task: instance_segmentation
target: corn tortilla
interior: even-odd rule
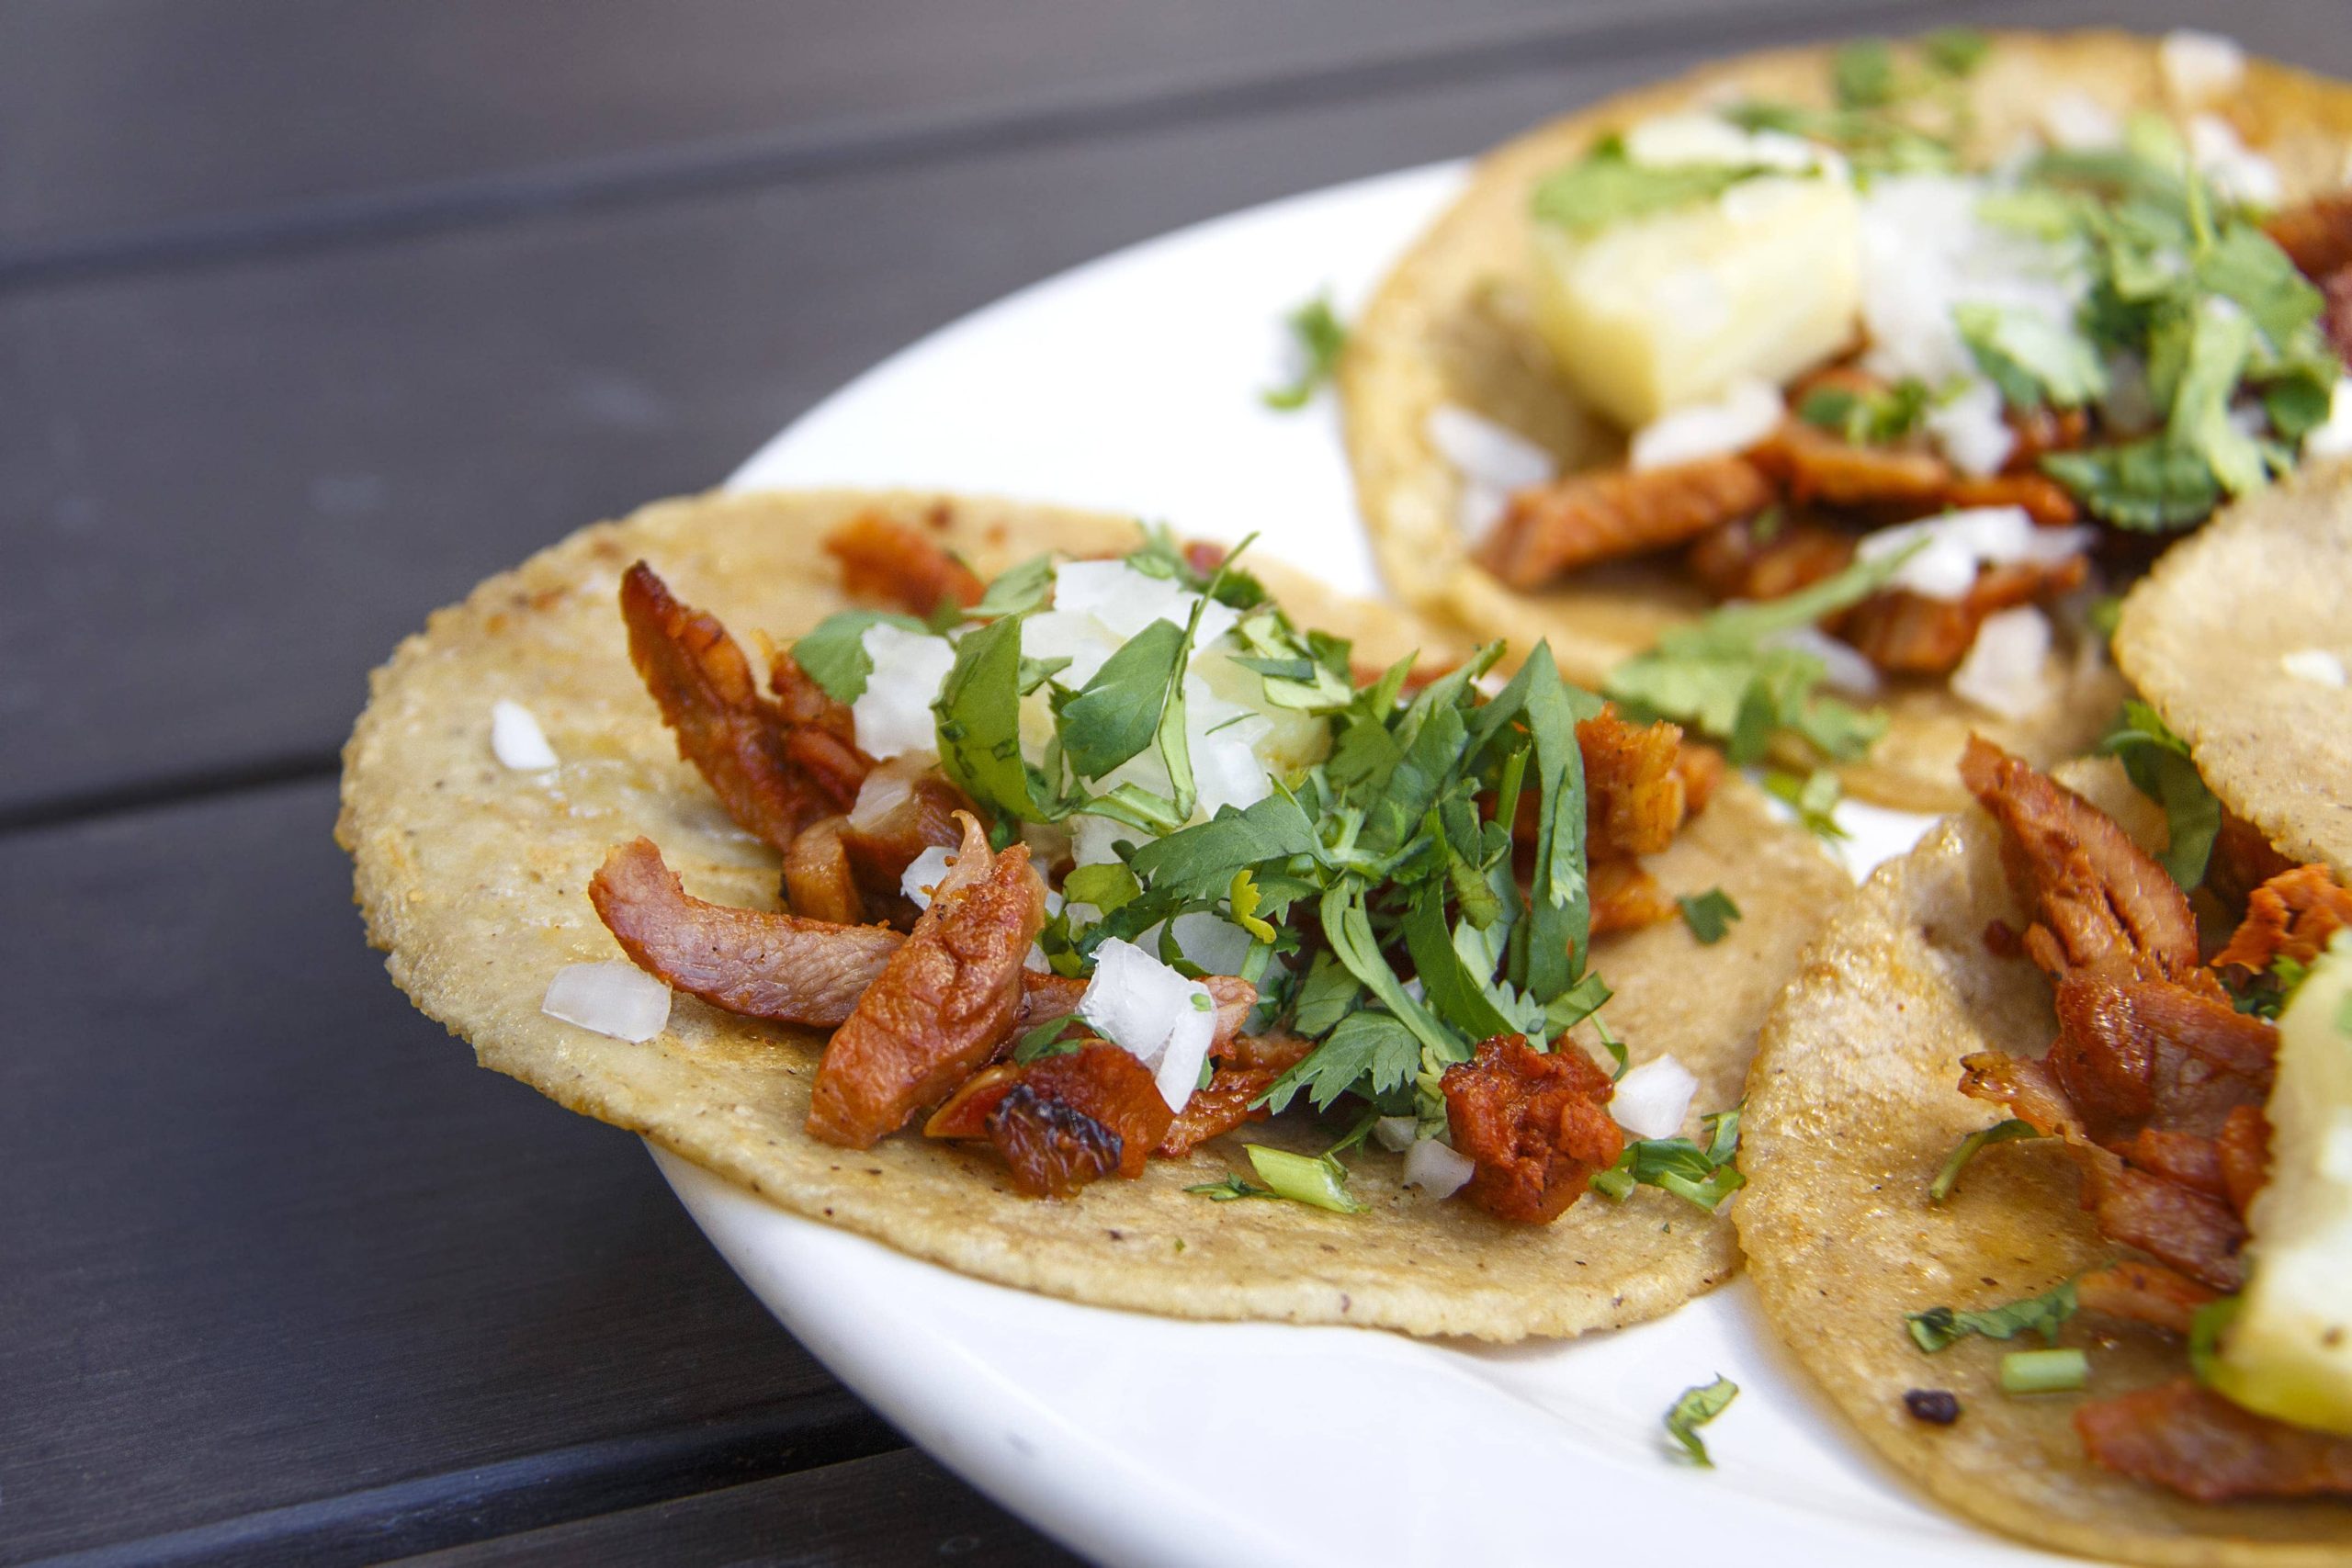
[[[2002,1113],[1957,1091],[1962,1056],[1986,1049],[2038,1057],[2056,1031],[2050,987],[2028,959],[1994,957],[1983,934],[1995,918],[2021,930],[2030,918],[2003,875],[1999,829],[1974,807],[1938,827],[1911,854],[1883,865],[1808,950],[1796,978],[1765,1025],[1750,1078],[1740,1163],[1750,1180],[1735,1208],[1760,1304],[1786,1345],[1879,1455],[1955,1511],[2041,1546],[2153,1564],[2262,1565],[2342,1563],[2352,1550],[2352,1507],[2340,1503],[2202,1505],[2091,1465],[2070,1422],[2077,1397],[2008,1398],[1996,1386],[2001,1354],[2041,1344],[1968,1338],[1928,1357],[1906,1337],[1905,1314],[1936,1305],[1980,1309],[2038,1293],[2116,1255],[2079,1207],[2077,1169],[2048,1142],[2011,1142],[1982,1152],[1944,1206],[1928,1202],[1928,1186],[1956,1144]],[[2066,1343],[2093,1343],[2090,1393],[2103,1397],[2179,1376],[2187,1362],[2178,1338],[2103,1318],[2069,1325]],[[2164,819],[2109,761],[2070,763],[2058,776],[2119,819],[2146,847],[2161,845]],[[1951,1389],[1964,1409],[1955,1426],[1935,1427],[1909,1416],[1901,1396],[1910,1388]]]
[[[2308,468],[2237,504],[2175,549],[2128,595],[2117,627],[2116,656],[2133,683],[2188,745],[2210,787],[2292,860],[2324,862],[2343,874],[2352,862],[2352,689],[2288,673],[2287,656],[2317,651],[2352,667],[2352,464],[2335,462]]]
[[[1347,1217],[1281,1201],[1214,1202],[1182,1189],[1247,1168],[1238,1145],[1252,1138],[1319,1152],[1331,1130],[1254,1128],[1058,1204],[1017,1196],[994,1156],[902,1134],[862,1154],[816,1143],[801,1130],[822,1035],[741,1020],[680,995],[664,1034],[640,1045],[598,1036],[540,1013],[548,980],[564,964],[621,956],[582,892],[608,848],[641,833],[654,840],[695,895],[740,906],[775,907],[777,858],[732,824],[674,747],[628,662],[616,597],[620,572],[640,556],[739,635],[792,636],[845,603],[834,564],[815,547],[831,527],[863,511],[930,520],[985,575],[1046,548],[1100,555],[1133,547],[1133,523],[1048,508],[931,496],[835,491],[674,500],[578,533],[434,615],[372,679],[372,699],[346,749],[339,840],[355,858],[357,899],[393,977],[424,1011],[471,1043],[482,1065],[525,1080],[567,1107],[642,1134],[783,1206],[982,1278],[1090,1303],[1185,1316],[1351,1324],[1494,1339],[1570,1334],[1655,1317],[1729,1275],[1737,1258],[1730,1224],[1646,1187],[1622,1206],[1589,1197],[1551,1227],[1516,1226],[1400,1189],[1398,1157],[1373,1149],[1352,1158],[1352,1189],[1373,1212]],[[1594,963],[1619,992],[1609,1017],[1639,1060],[1670,1051],[1702,1078],[1698,1111],[1736,1100],[1757,1026],[1846,877],[1804,833],[1774,818],[1757,792],[1735,779],[1653,868],[1675,895],[1723,886],[1746,915],[1719,943],[1702,949],[1679,921],[1600,942]],[[1269,583],[1303,622],[1351,636],[1375,660],[1437,645],[1396,611],[1337,600],[1289,572],[1268,571]],[[505,696],[537,716],[563,765],[547,779],[502,768],[487,744],[490,705]]]
[[[1619,460],[1623,437],[1570,394],[1532,325],[1529,205],[1536,184],[1606,134],[1662,114],[1746,96],[1825,105],[1832,51],[1814,47],[1751,55],[1607,101],[1535,130],[1486,155],[1461,197],[1407,253],[1353,327],[1339,376],[1360,504],[1388,585],[1410,605],[1525,647],[1547,636],[1568,677],[1596,686],[1617,663],[1706,610],[1709,600],[1668,556],[1621,562],[1529,594],[1509,589],[1471,562],[1457,520],[1457,477],[1426,434],[1430,414],[1442,404],[1464,407],[1512,428],[1550,450],[1564,472]],[[2011,720],[1977,710],[1936,681],[1894,682],[1887,702],[1892,728],[1871,757],[1840,770],[1852,794],[1891,807],[1939,812],[1966,805],[1954,768],[1971,728],[2041,766],[2086,750],[2114,715],[2122,683],[2094,645],[2054,654],[2055,695],[2037,712]],[[1977,129],[1968,151],[1989,159],[2037,125],[2041,108],[2058,93],[2075,93],[2114,112],[2166,107],[2154,41],[2114,32],[2000,33],[1967,85]],[[2252,60],[2242,89],[2213,107],[2277,165],[2290,197],[2342,184],[2352,141],[2352,86]]]

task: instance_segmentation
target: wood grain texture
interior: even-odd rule
[[[403,1568],[585,1568],[658,1562],[673,1568],[757,1563],[811,1568],[889,1568],[936,1562],[969,1568],[1073,1568],[1081,1561],[1001,1510],[923,1455],[903,1450],[465,1547],[409,1561]]]
[[[458,6],[379,3],[322,7],[300,0],[9,0],[0,21],[0,248],[96,240],[148,243],[227,219],[249,225],[327,202],[352,221],[382,215],[381,199],[515,203],[553,191],[750,161],[888,155],[999,127],[1132,112],[1136,107],[1313,81],[1328,90],[1368,78],[1454,71],[1530,47],[1559,49],[1640,26],[1698,25],[1740,12],[1786,12],[1787,0],[1336,0],[1267,6],[1257,0],[963,0],[944,6],[913,0],[509,0]],[[1815,10],[1919,9],[1928,0],[1813,0]],[[90,113],[91,105],[136,106],[136,113]]]
[[[824,391],[908,339],[1020,284],[1170,226],[1293,190],[1479,147],[1544,115],[1750,39],[1718,30],[1668,53],[1527,69],[1371,102],[1324,104],[1025,150],[219,268],[0,297],[0,405],[34,412],[0,423],[0,816],[141,782],[301,761],[322,768],[361,701],[363,672],[430,608],[583,521],[709,482]],[[2352,38],[2289,0],[2254,0],[2240,8],[2250,42],[2326,69],[2352,72]],[[2154,26],[2199,11],[2196,0],[2154,0],[2138,13]],[[2112,4],[2042,6],[2052,21],[2112,16]]]
[[[329,840],[334,787],[324,782],[0,840],[0,885],[39,892],[0,908],[17,1024],[0,1061],[0,1560],[105,1545],[389,1486],[385,1496],[298,1516],[209,1555],[256,1562],[269,1540],[297,1539],[307,1561],[356,1560],[543,1522],[624,1498],[630,1475],[669,1477],[638,1501],[895,1441],[766,1315],[694,1232],[634,1140],[560,1111],[520,1086],[475,1069],[466,1048],[413,1012],[363,944],[345,861]],[[483,1481],[468,1471],[537,1456],[539,1462]]]

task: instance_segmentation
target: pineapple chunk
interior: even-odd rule
[[[2210,1375],[2216,1388],[2242,1406],[2306,1427],[2352,1435],[2352,1038],[2346,1010],[2352,1001],[2352,940],[2340,936],[2312,970],[2281,1019],[2277,1078],[2266,1111],[2273,1128],[2270,1178],[2250,1208],[2252,1276]]]
[[[1678,408],[1718,398],[1746,378],[1779,384],[1844,348],[1854,339],[1860,299],[1860,233],[1857,198],[1846,178],[1830,175],[1761,175],[1742,180],[1708,202],[1619,221],[1583,237],[1542,220],[1533,224],[1538,321],[1567,380],[1587,400],[1629,430]]]

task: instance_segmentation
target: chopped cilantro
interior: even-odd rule
[[[1296,348],[1301,369],[1289,385],[1265,390],[1261,396],[1267,407],[1284,412],[1298,410],[1311,400],[1317,390],[1332,378],[1346,343],[1347,330],[1332,310],[1328,295],[1319,295],[1289,313],[1284,320]]]
[[[1866,446],[1892,444],[1919,428],[1932,402],[1928,386],[1916,378],[1906,378],[1883,389],[1862,390],[1835,386],[1820,386],[1809,391],[1797,406],[1797,415],[1809,423],[1836,434],[1850,445]],[[1760,543],[1770,536],[1758,529],[1751,529]]]
[[[1736,1167],[1741,1110],[1736,1107],[1702,1118],[1708,1141],[1703,1145],[1681,1138],[1643,1140],[1629,1144],[1614,1166],[1591,1177],[1590,1187],[1621,1202],[1639,1185],[1655,1186],[1713,1213],[1746,1179]]]
[[[834,613],[792,643],[790,651],[798,666],[837,702],[854,703],[863,694],[874,666],[861,641],[865,632],[876,623],[887,623],[918,634],[928,629],[922,621],[910,616],[869,609],[855,609]]]
[[[1964,77],[1973,73],[1981,64],[1990,50],[1990,41],[1983,33],[1972,28],[1955,27],[1938,29],[1924,36],[1920,41],[1921,55],[1932,69],[1947,76]]]
[[[1073,1054],[1086,1042],[1083,1030],[1078,1038],[1064,1038],[1072,1028],[1080,1026],[1080,1020],[1074,1014],[1068,1014],[1047,1021],[1025,1032],[1014,1043],[1010,1056],[1017,1064],[1025,1064],[1047,1057]]]
[[[1229,1172],[1221,1181],[1189,1185],[1184,1190],[1187,1193],[1205,1196],[1216,1201],[1229,1201],[1244,1199],[1276,1199],[1282,1196],[1270,1188],[1255,1186]]]
[[[1736,905],[1719,886],[1699,895],[1678,897],[1677,903],[1685,924],[1702,945],[1711,945],[1720,941],[1726,932],[1729,924],[1739,919],[1742,915]]]
[[[1054,587],[1056,577],[1051,555],[1041,554],[1012,567],[989,582],[981,600],[966,613],[973,618],[989,619],[1032,611],[1041,607]]]
[[[2131,443],[2076,451],[2046,453],[2040,460],[2043,471],[2064,486],[2094,516],[2119,527],[2140,532],[2171,532],[2201,522],[2218,505],[2222,489],[2208,462],[2199,454],[2159,435]]]
[[[2098,747],[2101,753],[2119,759],[2138,791],[2165,808],[2168,828],[2168,846],[2157,858],[2184,891],[2192,891],[2202,883],[2221,821],[2221,805],[2199,773],[2187,745],[2148,704],[2132,699]]]
[[[2038,1130],[2025,1121],[2012,1118],[1977,1131],[1962,1139],[1932,1180],[1929,1190],[1929,1201],[1936,1204],[1942,1204],[1956,1189],[1958,1179],[1963,1169],[1982,1148],[2002,1142],[2042,1136]]]
[[[1766,771],[1761,781],[1766,791],[1792,807],[1801,825],[1816,836],[1834,844],[1850,836],[1833,815],[1843,792],[1837,774],[1828,769],[1816,769],[1805,776],[1776,769]]]
[[[1848,109],[1881,108],[1894,99],[1896,90],[1894,62],[1892,48],[1884,39],[1863,39],[1846,43],[1834,52],[1831,63],[1832,89],[1838,106]]]
[[[1729,1406],[1739,1392],[1736,1384],[1718,1375],[1708,1384],[1688,1388],[1677,1399],[1664,1418],[1666,1431],[1690,1458],[1702,1467],[1713,1468],[1713,1461],[1697,1428],[1713,1421]]]
[[[1184,629],[1167,620],[1155,620],[1113,653],[1078,694],[1062,705],[1058,714],[1066,757],[1080,778],[1098,779],[1145,750],[1157,738],[1180,660],[1190,649]]]
[[[2044,403],[2060,408],[2076,408],[2101,396],[2108,387],[2106,369],[2093,344],[2068,325],[2058,324],[2041,312],[2022,307],[1966,303],[1952,308],[1953,322],[1976,362],[2012,408],[2030,408]]]
[[[1252,1143],[1243,1146],[1258,1175],[1276,1197],[1346,1215],[1363,1212],[1366,1206],[1348,1194],[1346,1168],[1330,1153],[1315,1158]]]
[[[1977,1336],[2006,1341],[2026,1332],[2038,1332],[2054,1345],[2060,1328],[2077,1308],[2075,1281],[2067,1280],[2041,1295],[1979,1311],[1957,1311],[1946,1305],[1906,1315],[1908,1333],[1922,1350],[1934,1354],[1964,1337]]]

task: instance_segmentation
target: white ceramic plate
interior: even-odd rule
[[[656,1152],[663,1172],[723,1255],[786,1325],[853,1388],[959,1474],[1085,1555],[1117,1564],[1444,1563],[1447,1567],[1719,1555],[1747,1567],[1863,1561],[1985,1563],[2030,1555],[1924,1506],[1860,1451],[1772,1339],[1741,1280],[1657,1324],[1581,1340],[1498,1348],[1349,1329],[1189,1323],[1095,1309],[978,1282],[775,1209],[685,1162]],[[734,476],[736,486],[853,484],[992,491],[1164,518],[1186,535],[1230,539],[1258,530],[1265,548],[1352,592],[1376,592],[1328,398],[1295,415],[1267,411],[1257,395],[1286,368],[1280,317],[1325,288],[1346,315],[1462,178],[1451,164],[1336,187],[1185,230],[1035,286],[934,334],[865,375],[783,433]],[[1722,1373],[1742,1395],[1705,1434],[1718,1468],[1704,1472],[1670,1454],[1660,1420],[1679,1392]],[[1922,818],[1857,813],[1856,870],[1908,844]]]

